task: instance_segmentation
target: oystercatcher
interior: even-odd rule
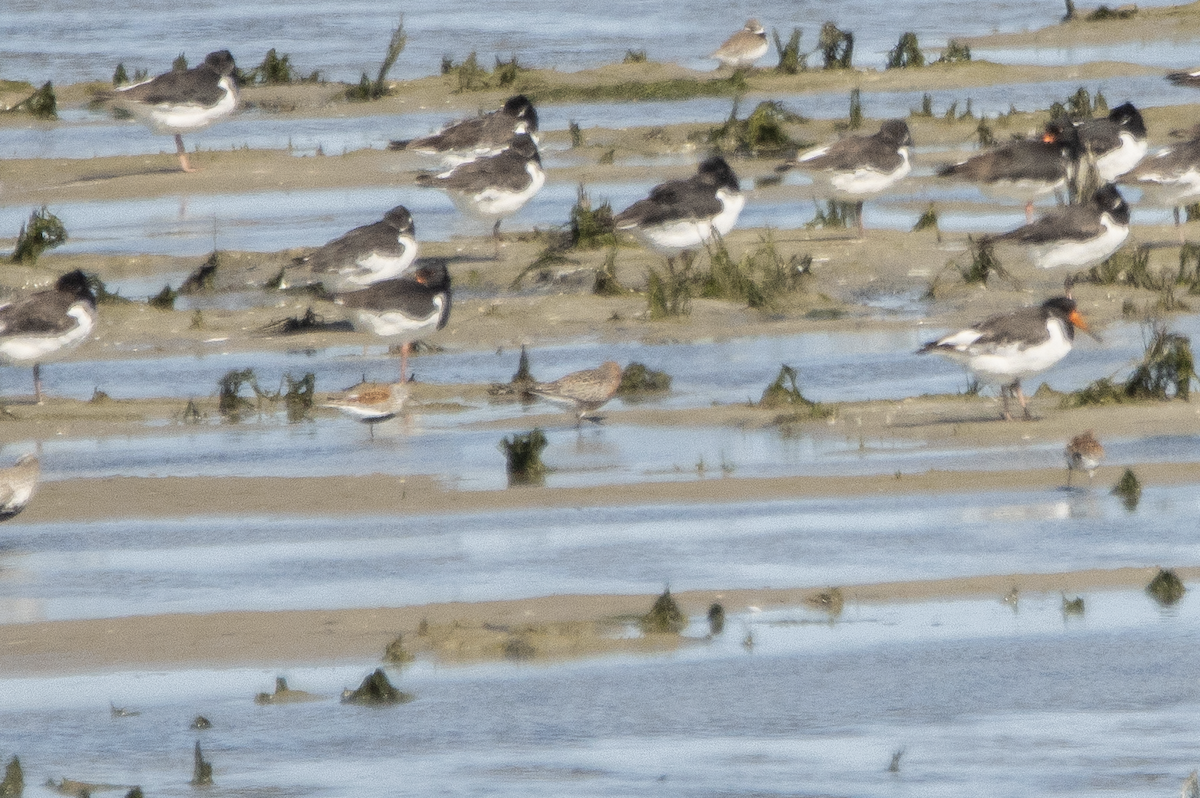
[[[334,302],[354,312],[356,327],[401,344],[401,383],[407,380],[407,358],[413,341],[431,332],[444,328],[449,320],[452,300],[450,277],[444,263],[427,263],[399,277],[378,282],[363,289],[336,295]]]
[[[227,49],[209,53],[202,64],[189,70],[168,72],[143,82],[118,88],[108,97],[158,133],[174,134],[182,172],[196,171],[189,165],[181,134],[199,130],[231,114],[237,106],[238,96],[233,76],[236,66],[231,54]]]
[[[963,364],[982,382],[1000,385],[1004,419],[1011,420],[1008,404],[1009,395],[1017,396],[1027,419],[1031,418],[1020,384],[1021,380],[1043,372],[1065,357],[1072,347],[1075,329],[1088,329],[1073,299],[1065,296],[1050,298],[1038,307],[1026,308],[993,316],[978,324],[927,343],[919,350],[918,355],[933,352]]]
[[[1128,236],[1130,220],[1130,208],[1114,186],[1107,184],[1097,190],[1089,202],[1052,209],[1037,220],[1004,234],[996,236],[991,240],[1021,244],[1027,247],[1035,264],[1043,269],[1064,266],[1083,268],[1102,261],[1118,249]]]
[[[414,223],[408,210],[402,205],[388,210],[381,221],[358,227],[329,242],[310,253],[295,259],[292,264],[299,268],[286,272],[280,287],[285,288],[301,284],[322,284],[330,294],[350,290],[400,276],[414,261],[418,252]]]
[[[508,147],[498,154],[463,163],[440,175],[422,174],[415,179],[418,185],[443,189],[462,212],[479,218],[494,219],[493,236],[498,243],[501,220],[519,211],[545,184],[545,176],[536,144],[529,134],[522,133],[512,137]]]
[[[669,264],[679,252],[692,250],[708,241],[714,231],[723,236],[731,231],[745,203],[745,197],[741,194],[737,176],[721,156],[712,156],[700,164],[696,175],[686,179],[667,182],[654,187],[647,198],[637,201],[614,217],[616,229],[630,231],[652,249],[667,256]]]
[[[797,168],[809,171],[837,194],[849,197],[855,201],[858,231],[861,237],[863,230],[862,211],[863,203],[862,196],[879,194],[911,172],[910,149],[913,143],[909,129],[904,120],[894,119],[884,122],[875,134],[863,136],[848,136],[828,145],[807,152],[783,165],[780,169]]]
[[[59,277],[53,289],[34,293],[24,298],[0,307],[0,360],[9,363],[32,363],[36,402],[42,404],[40,364],[79,344],[89,336],[96,322],[96,298],[83,271],[76,270]]]
[[[501,108],[484,116],[455,123],[433,135],[406,141],[391,141],[388,148],[392,150],[409,150],[442,156],[450,163],[459,163],[498,154],[508,147],[514,136],[527,133],[536,141],[535,135],[538,131],[538,115],[531,101],[524,95],[517,95],[508,99]]]

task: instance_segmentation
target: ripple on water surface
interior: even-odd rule
[[[800,610],[730,616],[724,636],[661,658],[620,657],[546,666],[492,665],[449,668],[422,662],[391,674],[394,683],[417,696],[411,704],[384,710],[339,706],[334,697],[376,666],[375,661],[318,667],[118,673],[0,680],[6,696],[0,722],[21,741],[18,751],[27,772],[140,786],[149,794],[186,795],[192,748],[198,739],[215,766],[218,789],[300,795],[373,793],[382,781],[404,785],[399,794],[580,795],[795,795],[798,782],[807,794],[889,794],[912,788],[922,795],[1021,794],[1162,796],[1171,793],[1194,766],[1194,729],[1200,720],[1200,699],[1191,654],[1198,645],[1195,601],[1164,614],[1139,592],[1091,592],[1084,617],[1063,618],[1058,595],[1024,597],[1016,611],[997,599],[847,607],[837,622]],[[257,707],[251,696],[272,686],[276,674],[327,700],[287,706]],[[194,732],[187,725],[199,713],[213,721],[212,731]],[[141,713],[112,719],[109,704]],[[903,749],[897,774],[886,770],[895,751]],[[740,645],[748,631],[754,636],[752,652]]]

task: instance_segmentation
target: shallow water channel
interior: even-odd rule
[[[6,750],[18,739],[29,796],[54,795],[42,782],[63,777],[119,785],[141,784],[147,795],[191,795],[192,748],[198,739],[215,770],[211,795],[274,796],[390,795],[599,796],[1027,796],[1174,796],[1196,761],[1194,734],[1200,711],[1193,653],[1200,641],[1195,600],[1162,611],[1140,592],[1087,593],[1085,616],[1063,617],[1059,595],[1023,596],[1015,608],[995,599],[861,606],[849,602],[838,620],[801,610],[731,616],[723,636],[660,657],[620,657],[565,664],[440,667],[424,661],[390,676],[416,699],[398,707],[374,709],[338,705],[336,696],[375,667],[375,662],[348,662],[326,667],[262,668],[0,679],[7,700],[0,708]],[[276,675],[286,675],[291,687],[325,695],[326,701],[281,706],[255,706],[253,694],[270,690]],[[198,714],[211,720],[212,729],[194,732],[188,726]],[[110,705],[141,714],[112,718]],[[700,638],[706,629],[696,622],[688,633]],[[898,751],[898,771],[887,768]]]

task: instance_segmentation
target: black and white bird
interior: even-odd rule
[[[367,288],[337,295],[334,302],[354,313],[354,326],[401,345],[401,383],[407,380],[407,359],[412,342],[446,326],[450,316],[452,300],[450,275],[442,262],[425,263],[399,277],[375,283]]]
[[[409,150],[443,157],[448,166],[498,154],[508,147],[514,136],[526,133],[537,143],[538,117],[535,107],[525,95],[517,95],[508,99],[500,109],[483,116],[454,123],[436,134],[411,140],[389,142],[389,150]]]
[[[1180,207],[1200,198],[1200,129],[1191,131],[1191,139],[1177,144],[1168,145],[1119,178],[1120,183],[1140,187],[1153,197],[1173,207],[1175,226],[1180,227]]]
[[[227,49],[208,53],[203,63],[192,69],[168,72],[146,81],[118,88],[106,97],[157,132],[174,135],[183,172],[195,171],[189,164],[181,135],[202,129],[231,114],[237,106],[238,95],[233,76],[236,68],[233,57]]]
[[[749,19],[743,28],[732,35],[709,57],[719,61],[722,65],[737,69],[751,66],[766,53],[769,47],[764,27],[755,19]]]
[[[25,454],[11,467],[0,469],[0,521],[7,521],[19,514],[26,507],[36,490],[40,475],[40,463],[37,455]]]
[[[978,184],[984,189],[1024,199],[1027,219],[1032,220],[1032,202],[1034,197],[1068,188],[1076,173],[1078,160],[1081,152],[1078,131],[1074,125],[1051,122],[1039,138],[1012,141],[958,163],[943,166],[937,170],[937,176],[961,179]]]
[[[1112,109],[1106,118],[1085,120],[1076,124],[1082,153],[1094,159],[1095,167],[1101,181],[1105,183],[1112,182],[1138,165],[1147,152],[1147,132],[1142,115],[1132,103],[1127,102]]]
[[[96,298],[83,271],[76,270],[59,277],[53,289],[38,292],[0,307],[0,361],[7,363],[32,363],[36,402],[42,403],[40,364],[59,355],[83,342],[90,334],[96,323]]]
[[[294,267],[285,271],[280,289],[303,285],[322,285],[327,293],[337,293],[365,287],[374,283],[400,276],[414,261],[418,252],[414,223],[408,210],[402,205],[390,209],[380,221],[355,228],[306,255],[296,258],[293,262]]]
[[[902,119],[884,121],[876,134],[861,136],[848,136],[828,145],[805,152],[782,166],[781,169],[795,168],[805,170],[837,196],[855,200],[859,233],[863,231],[862,214],[863,197],[881,193],[911,172],[910,149],[913,143],[908,126]]]
[[[670,263],[680,252],[693,250],[709,241],[714,232],[724,237],[732,230],[745,203],[736,174],[721,156],[713,156],[699,164],[697,174],[685,179],[666,182],[653,188],[647,198],[637,201],[614,217],[616,229],[630,231],[650,248],[667,256]]]
[[[1084,268],[1103,261],[1119,248],[1128,236],[1130,220],[1130,207],[1113,185],[1106,184],[1097,190],[1088,202],[1054,208],[1035,221],[1006,233],[993,237],[993,241],[1014,243],[1026,247],[1035,265],[1042,268],[1065,266]]]
[[[1167,74],[1166,79],[1176,85],[1194,88],[1200,88],[1200,70],[1192,71],[1174,71]]]
[[[927,343],[917,353],[937,353],[965,366],[984,384],[999,384],[1003,407],[1003,419],[1011,420],[1008,403],[1010,394],[1017,397],[1027,418],[1031,417],[1020,384],[1021,380],[1044,372],[1066,356],[1072,349],[1075,329],[1089,330],[1074,300],[1063,295],[1046,301],[1039,306],[993,316],[978,324]]]
[[[445,190],[460,211],[477,218],[494,219],[493,236],[498,242],[501,221],[521,209],[543,186],[546,178],[536,144],[529,134],[521,133],[511,138],[508,148],[497,154],[461,164],[442,174],[421,174],[415,179],[418,185]]]

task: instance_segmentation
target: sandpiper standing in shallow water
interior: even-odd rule
[[[375,424],[395,417],[400,413],[409,396],[409,385],[404,382],[392,383],[374,383],[365,381],[341,393],[327,398],[323,406],[334,408],[370,426],[372,439]]]
[[[0,361],[8,363],[32,363],[36,402],[41,405],[42,398],[40,375],[40,364],[78,345],[88,337],[96,322],[96,298],[83,271],[76,270],[59,277],[53,289],[34,293],[24,298],[0,307]]]
[[[1071,484],[1071,477],[1074,470],[1087,471],[1090,484],[1096,469],[1105,457],[1105,452],[1103,447],[1095,437],[1091,429],[1072,438],[1064,452],[1068,469],[1068,488]]]
[[[1026,419],[1032,419],[1019,381],[1047,370],[1068,354],[1072,347],[1075,329],[1089,330],[1074,301],[1065,295],[1047,300],[1039,306],[993,316],[973,326],[925,344],[917,354],[933,352],[963,364],[982,382],[1000,385],[1004,420],[1011,420],[1008,403],[1010,394],[1018,398]]]
[[[427,263],[400,277],[376,283],[364,289],[337,295],[334,299],[335,303],[354,311],[356,328],[364,329],[401,345],[401,382],[407,381],[407,360],[412,342],[430,333],[445,327],[449,320],[452,302],[450,277],[444,263]]]
[[[405,206],[397,206],[387,212],[381,221],[355,228],[304,256],[294,259],[295,268],[286,271],[279,287],[286,288],[301,285],[322,285],[327,293],[336,293],[365,287],[374,283],[400,276],[414,261],[418,252],[414,221]]]
[[[530,135],[522,133],[512,137],[508,147],[496,155],[460,164],[453,169],[439,175],[425,174],[419,175],[416,180],[418,185],[442,189],[446,192],[459,210],[477,218],[494,219],[493,236],[498,245],[500,238],[499,228],[502,220],[520,210],[545,184],[545,176],[536,144]]]
[[[710,57],[721,62],[721,66],[726,66],[736,69],[750,67],[768,51],[768,42],[764,27],[755,19],[750,19],[745,23],[744,27],[728,38]]]
[[[158,133],[174,134],[182,171],[193,172],[188,160],[181,134],[202,129],[231,114],[237,106],[238,96],[233,76],[236,68],[233,57],[227,49],[207,54],[203,63],[189,70],[168,72],[143,82],[118,88],[107,97]]]
[[[631,232],[652,249],[666,256],[672,266],[675,255],[693,250],[705,244],[715,232],[722,236],[727,235],[733,227],[745,203],[736,175],[722,157],[714,156],[702,161],[695,176],[661,184],[652,189],[649,197],[636,202],[613,218],[617,229]]]
[[[577,414],[577,425],[584,420],[598,421],[601,419],[588,415],[607,403],[616,393],[621,383],[622,371],[618,363],[611,361],[607,361],[597,368],[573,372],[551,382],[537,383],[531,387],[531,392],[550,401],[571,406]]]

